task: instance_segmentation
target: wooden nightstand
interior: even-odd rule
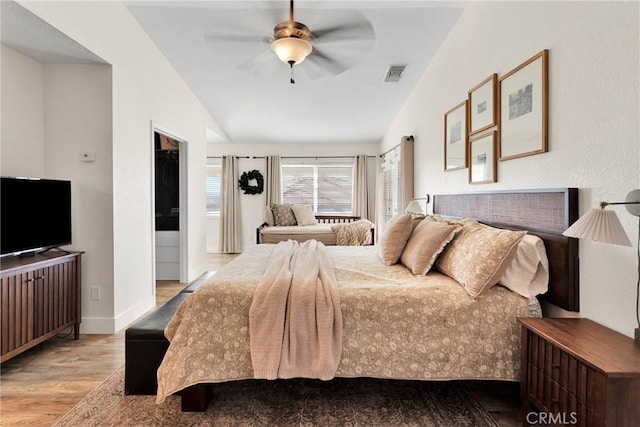
[[[626,426],[640,426],[640,345],[632,339],[587,319],[521,318],[522,330],[521,374],[521,396],[523,404],[523,425]]]

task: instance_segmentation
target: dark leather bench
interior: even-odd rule
[[[161,363],[168,348],[169,344],[163,333],[165,328],[181,303],[204,283],[214,273],[206,273],[184,289],[174,297],[162,305],[154,309],[130,325],[125,332],[125,395],[152,395],[157,393],[157,370]]]

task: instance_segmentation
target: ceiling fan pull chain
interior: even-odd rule
[[[294,75],[293,67],[295,63],[293,62],[295,61],[289,61],[289,63],[291,71],[290,83],[293,84],[295,84]]]

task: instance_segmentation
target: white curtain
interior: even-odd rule
[[[240,211],[240,194],[238,180],[239,174],[238,159],[234,156],[222,156],[222,163],[221,201],[220,220],[220,252],[225,253],[240,253],[242,250],[242,225]]]
[[[273,203],[282,204],[281,174],[281,159],[279,155],[266,156],[266,165],[265,202],[267,206]]]
[[[354,188],[353,198],[354,214],[361,217],[363,219],[375,220],[375,210],[374,203],[375,197],[369,184],[368,173],[369,169],[368,164],[368,157],[365,155],[359,155],[355,157],[354,178],[353,188]]]

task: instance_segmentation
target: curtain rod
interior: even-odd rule
[[[399,147],[400,147],[401,144],[397,144],[383,153],[378,156],[382,157],[385,156],[385,155]]]
[[[284,156],[280,158],[285,159],[289,159],[293,158],[298,159],[307,159],[330,158],[354,158],[357,156],[352,156]],[[263,156],[235,156],[236,158],[241,159],[263,159],[267,157]],[[206,159],[218,159],[222,158],[222,156],[207,156]],[[373,155],[368,155],[367,158],[376,158],[379,156]]]
[[[263,159],[266,157],[264,156],[232,156],[239,159]],[[224,156],[208,156],[205,158],[210,159],[220,159]]]
[[[391,151],[396,149],[397,148],[401,145],[401,143],[394,146],[378,156],[382,157],[387,154]],[[407,138],[410,140],[414,140],[414,139],[413,135],[410,135],[406,137]],[[403,141],[404,139],[405,137],[403,137]]]

